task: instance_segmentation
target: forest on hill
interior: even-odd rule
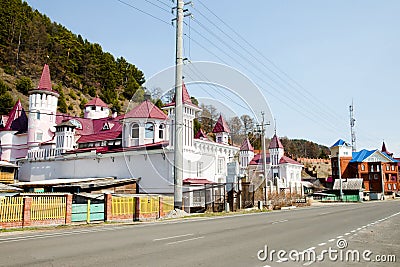
[[[76,104],[83,106],[87,99],[98,95],[108,104],[119,110],[123,102],[132,97],[145,81],[144,75],[142,71],[122,57],[115,58],[112,54],[103,51],[99,44],[90,42],[81,36],[73,33],[60,24],[53,22],[46,16],[31,8],[27,3],[20,0],[2,0],[0,5],[0,63],[3,73],[0,87],[7,90],[7,86],[18,90],[22,95],[26,95],[28,90],[36,86],[44,64],[49,64],[51,72],[52,80],[56,85],[54,89],[60,92],[60,98],[59,111],[77,113]],[[8,95],[1,104],[0,109],[6,109],[10,96]]]
[[[145,81],[144,73],[121,56],[116,58],[111,54],[103,50],[100,44],[90,42],[80,35],[74,34],[62,25],[52,21],[45,15],[31,8],[27,3],[20,0],[1,0],[0,5],[0,115],[8,113],[19,98],[26,110],[28,103],[28,90],[32,89],[37,86],[43,66],[46,62],[50,67],[53,89],[59,92],[58,111],[72,115],[81,116],[84,105],[93,97],[98,95],[108,104],[119,112],[123,110],[134,95],[134,102],[141,102],[144,98],[145,90],[142,86]],[[256,150],[261,148],[261,139],[255,128],[255,123],[251,117],[246,114],[239,117],[227,118],[231,133],[231,143],[239,146],[244,138],[248,137]],[[287,155],[294,157],[327,158],[330,148],[305,140],[293,140],[283,137],[281,140]],[[211,133],[209,138],[215,138],[211,132],[220,114],[215,106],[199,104],[193,96],[191,101],[202,108],[194,122],[194,133],[201,128],[207,133]],[[164,105],[155,92],[153,102],[159,107]]]

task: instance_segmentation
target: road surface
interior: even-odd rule
[[[400,237],[400,230],[389,232],[391,227],[381,228],[383,224],[389,221],[400,221],[400,200],[393,201],[330,205],[314,207],[300,208],[293,210],[242,215],[149,223],[134,225],[107,225],[74,229],[57,229],[49,231],[34,232],[8,235],[0,233],[0,266],[309,266],[333,266],[331,261],[315,262],[306,259],[295,263],[286,256],[278,258],[276,254],[265,258],[266,246],[268,250],[267,256],[273,250],[296,251],[301,252],[310,249],[318,252],[328,247],[337,248],[338,239],[346,242],[347,248],[359,248],[382,251],[382,244],[395,247]],[[383,243],[379,241],[380,237],[373,234],[374,229],[384,231],[387,235]],[[374,243],[360,246],[360,242],[367,242],[370,236],[374,239]],[[347,266],[347,263],[335,262],[335,266]],[[352,241],[358,238],[364,238],[357,243]],[[381,266],[399,266],[394,263]],[[359,262],[357,266],[368,266]],[[368,236],[364,233],[372,231]],[[369,262],[370,266],[378,266]],[[394,251],[399,251],[398,246]]]

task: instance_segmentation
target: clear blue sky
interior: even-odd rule
[[[394,0],[341,0],[329,1],[313,0],[303,1],[287,0],[229,1],[193,0],[195,7],[188,7],[194,16],[194,20],[186,19],[185,32],[192,40],[185,38],[185,56],[193,60],[222,62],[236,68],[248,76],[260,87],[268,101],[278,125],[278,134],[292,138],[302,138],[330,146],[339,138],[350,141],[349,114],[349,105],[354,99],[356,123],[357,149],[379,149],[384,139],[389,150],[400,156],[400,140],[398,136],[400,125],[397,118],[400,78],[400,28],[400,1]],[[130,7],[116,0],[54,1],[28,0],[29,4],[55,21],[92,42],[96,42],[117,57],[122,56],[143,70],[147,78],[174,64],[175,30],[169,23],[173,16],[168,10],[173,4],[168,0],[124,0]],[[156,19],[137,10],[133,6],[160,19]],[[262,54],[257,53],[252,46]],[[213,15],[210,10],[219,17]]]

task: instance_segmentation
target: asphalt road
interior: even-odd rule
[[[267,245],[269,257],[272,250],[278,250],[303,252],[308,249],[319,252],[330,247],[338,249],[337,240],[345,240],[347,247],[342,249],[369,249],[373,251],[399,253],[397,262],[400,262],[400,254],[397,243],[400,237],[400,229],[397,224],[394,231],[392,226],[400,217],[400,201],[392,201],[333,205],[303,208],[293,210],[223,217],[203,218],[132,225],[109,225],[87,228],[57,230],[9,235],[0,234],[0,266],[309,266],[346,266],[350,264],[338,260],[334,261],[324,258],[323,262],[314,262],[307,259],[296,262],[288,258],[288,254],[279,257],[275,254],[265,260],[265,249]],[[381,266],[399,266],[399,263],[387,263]],[[365,266],[365,263],[358,263],[353,266]],[[291,254],[292,258],[296,259],[296,254]],[[392,250],[386,248],[391,246]],[[374,241],[369,243],[369,239]]]

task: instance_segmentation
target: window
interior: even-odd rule
[[[102,130],[110,130],[110,127],[108,123],[107,122],[103,125]]]
[[[133,124],[131,130],[131,137],[134,138],[139,138],[139,125],[137,124]]]
[[[217,172],[218,174],[222,174],[224,171],[224,162],[225,162],[224,158],[219,158],[218,161],[218,167]]]
[[[374,179],[377,180],[378,180],[378,175],[376,174],[374,174]]]
[[[375,166],[371,165],[371,172],[374,172],[374,167]]]
[[[203,162],[197,162],[197,177],[201,177],[202,176],[203,166]]]
[[[388,186],[388,190],[391,190],[391,184],[386,185]]]
[[[377,165],[376,167],[376,171],[379,172],[380,170],[380,165]]]
[[[145,128],[145,138],[150,138],[148,139],[154,138],[154,124],[150,122],[148,123],[146,123]]]
[[[363,165],[361,165],[361,170],[364,171],[365,170],[365,166]]]
[[[389,167],[390,169],[389,165],[386,165],[386,170],[389,171]]]
[[[395,166],[393,164],[391,167],[392,172],[393,171],[395,170]]]
[[[95,110],[97,108],[95,106],[91,106],[91,110]]]
[[[159,127],[159,139],[164,139],[164,128],[165,128],[164,124],[160,124]]]
[[[39,110],[38,112],[37,110],[36,115],[36,119],[39,120],[40,120],[41,115]]]
[[[396,190],[397,188],[396,184],[393,184],[393,189]]]
[[[43,133],[40,131],[38,132],[36,132],[36,141],[42,141],[43,137]]]

